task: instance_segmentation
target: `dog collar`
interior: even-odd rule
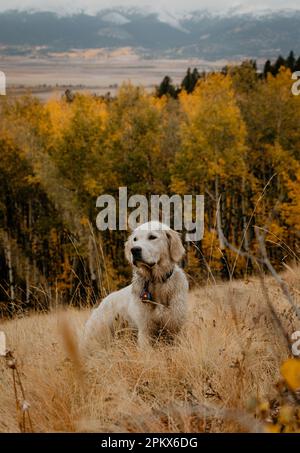
[[[167,281],[172,275],[174,271],[174,268],[172,269],[163,277],[162,281],[163,283]]]
[[[146,282],[140,296],[142,302],[145,303],[149,303],[153,302],[153,298],[151,292],[150,293],[148,289],[149,285],[149,282]]]
[[[154,303],[152,294],[151,293],[149,290],[149,288],[150,280],[147,280],[144,285],[144,287],[141,293],[140,298],[143,303]],[[172,276],[174,269],[172,269],[163,277],[162,282],[164,283]]]

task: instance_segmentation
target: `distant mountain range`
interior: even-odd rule
[[[285,55],[292,49],[300,55],[300,11],[265,11],[258,14],[235,11],[225,14],[214,14],[203,11],[193,11],[180,15],[174,15],[166,11],[155,12],[134,8],[112,8],[103,10],[95,15],[80,13],[62,16],[52,12],[20,11],[8,11],[0,13],[0,55],[32,55],[45,56],[52,52],[65,52],[74,49],[86,49],[101,48],[114,49],[124,47],[131,47],[138,53],[148,58],[188,58],[193,57],[213,61],[220,59],[264,58],[276,58],[280,53]]]

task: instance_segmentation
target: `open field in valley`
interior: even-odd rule
[[[200,70],[206,70],[219,69],[226,64],[226,61],[209,62],[196,59],[171,60],[167,59],[157,60],[143,59],[129,51],[121,53],[99,55],[93,51],[54,55],[50,58],[6,57],[0,57],[0,68],[7,76],[8,95],[17,95],[30,92],[45,100],[50,97],[59,98],[64,92],[67,87],[73,87],[77,91],[104,94],[109,91],[113,94],[122,83],[130,80],[134,85],[142,85],[151,91],[167,74],[177,83],[181,81],[188,67],[196,67]]]

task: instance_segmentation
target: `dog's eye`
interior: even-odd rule
[[[155,240],[157,237],[153,235],[149,235],[148,239],[151,240]]]
[[[136,241],[138,239],[135,237],[134,236],[133,241]]]

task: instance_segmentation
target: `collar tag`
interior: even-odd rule
[[[153,300],[152,295],[149,291],[145,290],[143,290],[141,294],[141,301],[146,303],[147,302],[152,302]]]
[[[149,281],[146,281],[143,289],[140,295],[140,298],[143,303],[154,303],[152,295],[150,291],[149,290]],[[174,268],[166,274],[162,280],[162,283],[165,283],[173,274]]]

